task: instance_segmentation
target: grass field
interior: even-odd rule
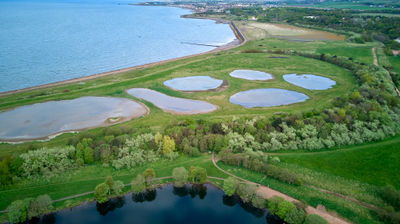
[[[313,153],[297,153],[283,154],[279,155],[281,161],[291,164],[295,164],[299,166],[311,169],[319,172],[323,172],[349,179],[352,179],[378,186],[385,186],[386,184],[390,184],[400,189],[400,136],[398,136],[388,140],[364,145],[347,147],[338,150]]]

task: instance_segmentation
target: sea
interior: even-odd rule
[[[180,18],[181,16],[192,13],[190,10],[171,7],[147,6],[131,5],[139,2],[123,0],[0,0],[0,92],[3,92],[61,81],[124,68],[205,52],[233,41],[237,39],[228,24],[218,24],[213,20]]]

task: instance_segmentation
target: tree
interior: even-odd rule
[[[94,192],[95,199],[100,203],[103,203],[107,201],[108,199],[108,197],[107,197],[110,191],[109,187],[106,183],[102,183],[98,185],[97,185]]]
[[[236,192],[237,185],[235,179],[231,177],[229,177],[225,179],[224,182],[223,186],[223,190],[226,195],[231,196]]]
[[[262,197],[256,194],[255,194],[252,199],[251,201],[253,206],[257,208],[263,209],[266,208],[267,201]]]
[[[90,164],[94,162],[94,152],[92,148],[90,147],[85,147],[83,151],[84,155],[84,160],[86,164]]]
[[[153,187],[155,180],[156,174],[153,168],[148,168],[143,172],[143,176],[145,179],[145,183],[147,188],[149,188]]]
[[[267,207],[270,212],[275,215],[278,211],[278,206],[280,202],[284,200],[282,197],[276,196],[274,196],[268,200],[268,202]]]
[[[302,224],[304,222],[306,215],[305,211],[300,209],[294,208],[292,208],[287,214],[284,220],[286,223],[291,224]]]
[[[8,207],[8,214],[10,223],[17,223],[26,221],[28,216],[28,210],[30,202],[31,199],[27,199],[23,200],[18,200],[11,203]]]
[[[163,154],[166,155],[174,151],[175,149],[175,141],[171,138],[168,136],[164,136],[163,141]]]
[[[31,200],[28,211],[28,218],[30,219],[34,217],[38,217],[43,214],[45,214],[49,212],[53,209],[52,203],[52,199],[47,195],[41,195],[36,198],[32,200]]]
[[[176,167],[178,168],[174,168],[173,171],[172,175],[173,177],[175,186],[180,187],[182,187],[187,183],[189,175],[188,176],[188,171],[183,167]]]
[[[113,189],[114,185],[114,181],[112,176],[107,176],[104,183],[108,185],[106,186],[108,186],[110,190]]]
[[[308,215],[305,219],[304,224],[328,224],[328,223],[325,219],[320,216],[315,214],[310,214],[312,215]]]
[[[190,167],[189,176],[189,180],[193,183],[197,183],[202,184],[206,182],[207,180],[207,174],[206,169],[205,169],[201,167],[196,167],[192,166]]]
[[[134,180],[132,180],[131,184],[132,190],[134,193],[138,193],[143,192],[146,188],[145,181],[145,177],[144,179],[143,175],[139,174]]]
[[[241,197],[244,202],[250,202],[255,194],[257,189],[257,185],[253,184],[252,184],[240,183],[237,188],[237,192],[236,193]]]
[[[124,188],[124,186],[123,182],[118,180],[119,181],[115,181],[112,188],[112,192],[117,195],[121,193],[123,188]]]
[[[284,200],[278,204],[278,211],[276,213],[281,219],[285,219],[287,215],[292,209],[296,208],[296,206],[291,202]]]

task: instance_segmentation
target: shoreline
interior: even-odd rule
[[[50,88],[51,87],[61,86],[67,84],[72,84],[84,81],[86,81],[98,78],[122,73],[136,70],[148,68],[167,63],[180,60],[194,57],[211,53],[215,53],[234,48],[241,46],[248,41],[233,21],[224,21],[224,23],[229,24],[233,32],[236,37],[236,39],[228,43],[211,50],[200,53],[179,57],[163,60],[145,64],[114,70],[90,75],[51,83],[40,85],[14,90],[4,92],[0,92],[0,97],[21,93],[33,90]],[[206,19],[213,20],[217,22],[221,22],[223,21],[210,18],[203,18]],[[183,18],[188,18],[190,17],[180,16]],[[197,19],[203,19],[202,17]]]

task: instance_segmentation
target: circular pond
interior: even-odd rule
[[[298,92],[282,89],[270,88],[265,88],[263,89],[256,89],[245,91],[239,92],[235,94],[230,97],[230,101],[231,103],[240,105],[247,108],[260,107],[269,107],[286,105],[305,101],[310,98],[306,95]]]
[[[211,112],[217,109],[217,106],[211,104],[204,101],[181,98],[169,96],[165,94],[152,90],[144,88],[133,88],[128,90],[127,89],[127,93],[137,98],[142,99],[151,103],[158,107],[164,111],[179,114],[193,114],[206,113]]]
[[[183,77],[171,79],[164,82],[164,85],[172,89],[178,90],[181,91],[204,91],[211,90],[215,89],[219,87],[223,84],[223,80],[216,79],[209,76],[192,76],[188,77]]]
[[[308,74],[296,75],[298,74],[288,74],[283,76],[284,80],[290,83],[303,88],[311,90],[325,90],[331,88],[333,88],[331,87],[337,83],[335,81],[328,78],[316,75]]]
[[[271,74],[259,71],[249,70],[236,70],[230,73],[231,78],[232,77],[249,80],[259,80],[263,81],[273,79],[273,77]]]
[[[45,223],[118,223],[131,223],[150,224],[157,223],[161,224],[174,223],[191,223],[195,224],[214,223],[229,223],[233,224],[250,223],[271,223],[269,224],[284,223],[275,217],[270,215],[267,210],[263,210],[255,208],[249,204],[245,204],[238,197],[229,197],[224,195],[223,191],[211,185],[188,185],[182,188],[177,188],[170,185],[162,187],[162,188],[137,194],[129,194],[123,197],[112,199],[103,204],[96,204],[96,202],[90,202],[83,205],[68,209],[63,210],[56,213],[44,216],[36,222]]]
[[[147,113],[148,109],[141,104],[128,99],[109,97],[83,97],[72,100],[51,101],[18,107],[14,109],[0,113],[0,140],[11,141],[44,138],[59,133],[109,125],[128,120],[135,117],[139,117]]]

